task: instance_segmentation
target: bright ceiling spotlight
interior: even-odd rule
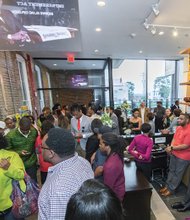
[[[99,7],[104,7],[106,5],[105,1],[98,1],[97,4]]]
[[[97,32],[101,32],[102,30],[102,29],[98,27],[94,30]]]
[[[155,26],[152,26],[151,31],[151,32],[154,36],[156,34],[156,30]]]
[[[178,32],[176,28],[175,27],[172,33],[174,37],[177,37],[178,36]]]
[[[152,9],[156,17],[157,16],[158,16],[160,12],[158,6],[158,4],[154,4],[153,6],[152,4]]]
[[[148,21],[146,18],[143,24],[146,30],[148,30],[149,26]]]
[[[161,36],[162,35],[164,35],[164,31],[161,31],[157,34]]]

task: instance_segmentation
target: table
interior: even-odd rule
[[[153,143],[155,144],[162,143],[168,145],[166,144],[170,144],[173,138],[174,133],[173,135],[173,133],[167,134],[155,133],[152,138],[153,139]],[[131,143],[133,139],[136,135],[122,135],[123,139],[124,137],[128,144],[130,144]]]
[[[125,192],[126,190],[125,196],[123,202],[123,206],[126,211],[127,214],[126,219],[137,220],[150,220],[150,210],[151,212],[150,206],[150,202],[152,191],[152,186],[147,180],[142,173],[142,172],[136,170],[136,166],[134,161],[132,161],[128,163],[125,163],[124,167],[125,181]]]

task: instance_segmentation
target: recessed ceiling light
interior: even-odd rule
[[[156,30],[155,26],[152,26],[151,31],[151,32],[154,36],[156,34]]]
[[[55,64],[54,62],[53,66],[57,66],[56,62]]]
[[[97,65],[93,63],[92,66],[96,66]]]
[[[157,34],[161,36],[162,35],[164,35],[164,31],[161,31]]]
[[[101,32],[102,30],[102,29],[98,27],[98,28],[95,29],[96,32]]]
[[[149,26],[147,18],[146,18],[143,24],[146,30],[150,29],[149,28]]]
[[[100,51],[97,49],[95,49],[94,52],[97,53]]]
[[[141,50],[138,52],[141,54],[144,52]]]
[[[103,1],[98,1],[97,4],[99,7],[103,7],[107,4]]]
[[[129,35],[132,39],[136,37],[136,33],[132,33]]]
[[[172,33],[174,37],[177,37],[178,36],[178,32],[176,28],[175,28]]]

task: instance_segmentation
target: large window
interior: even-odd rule
[[[37,88],[43,88],[42,83],[41,73],[40,68],[36,65],[35,64],[36,78],[36,82]],[[44,95],[43,90],[38,90],[38,95],[40,103],[40,110],[42,111],[43,108],[45,104],[44,103]]]
[[[113,69],[113,74],[114,96],[114,101],[115,107],[121,106],[123,102],[127,101],[131,109],[139,107],[141,101],[146,101],[148,107],[153,108],[156,106],[156,101],[160,100],[163,102],[163,106],[168,107],[178,98],[175,86],[177,82],[176,71],[176,61],[156,60],[124,60],[119,67]]]
[[[46,72],[46,76],[48,81],[48,88],[50,88],[49,93],[50,104],[50,108],[54,107],[53,106],[53,100],[52,96],[51,83],[50,76],[48,72]]]
[[[30,111],[31,110],[32,112],[32,107],[31,102],[29,89],[28,80],[27,74],[26,65],[24,58],[17,54],[17,60],[19,72],[21,85],[22,97],[23,98],[22,101],[21,105],[27,105]]]
[[[113,75],[114,95],[114,103],[115,107],[121,106],[122,105],[124,101],[126,101],[130,104],[131,108],[134,108],[139,106],[140,102],[146,99],[146,64],[145,60],[124,60],[120,66],[118,67],[120,68],[114,68],[113,71]]]
[[[174,78],[175,70],[175,61],[155,60],[148,60],[148,104],[150,108],[154,108],[156,105],[156,101],[160,100],[163,102],[163,106],[168,107],[170,107],[172,101],[173,104],[172,95],[172,86]]]

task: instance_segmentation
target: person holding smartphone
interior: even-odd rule
[[[35,142],[37,135],[37,130],[33,127],[31,125],[31,121],[28,117],[24,116],[26,117],[21,118],[19,122],[19,127],[14,129],[7,134],[6,136],[7,142],[8,140],[8,145],[7,149],[15,152],[18,153],[21,158],[22,159],[25,166],[26,171],[29,176],[36,181],[37,181],[37,158],[35,150]]]

